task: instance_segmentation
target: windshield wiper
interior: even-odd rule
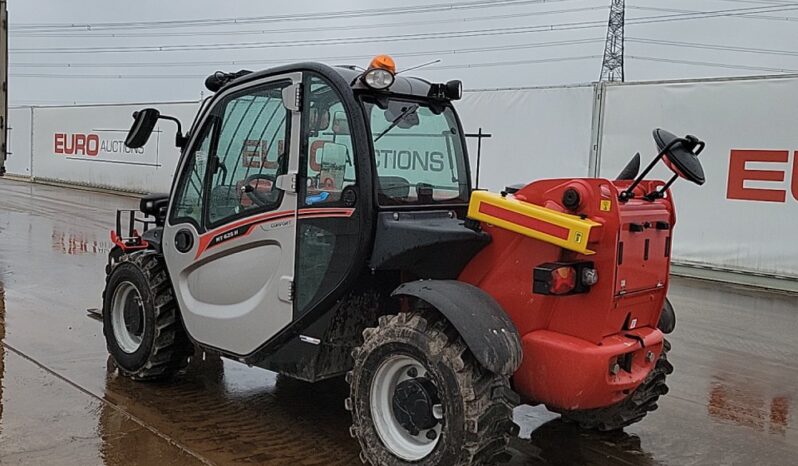
[[[417,112],[415,111],[419,108],[419,104],[414,104],[403,111],[400,115],[395,118],[389,126],[374,139],[374,143],[380,139],[394,128],[405,118],[411,114]]]

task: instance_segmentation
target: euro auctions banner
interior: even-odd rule
[[[600,176],[615,177],[635,152],[640,151],[647,163],[657,152],[650,132],[655,128],[664,128],[678,135],[694,134],[706,142],[707,148],[700,156],[707,178],[706,184],[700,187],[681,180],[673,187],[678,216],[673,249],[674,261],[727,269],[798,278],[798,107],[798,77],[692,82],[610,85],[605,87],[600,154]],[[664,179],[670,172],[660,166],[653,174]]]
[[[169,192],[180,152],[174,145],[176,126],[172,122],[160,121],[148,143],[143,148],[134,150],[124,146],[124,139],[133,120],[131,114],[147,105],[117,105],[113,106],[95,106],[39,108],[33,108],[33,143],[34,177],[42,179],[136,192]],[[161,104],[157,106],[162,113],[178,117],[187,127],[192,121],[198,105],[193,103]]]
[[[591,126],[594,90],[592,85],[583,86],[474,91],[465,93],[463,99],[455,104],[466,133],[474,134],[481,128],[492,137],[482,140],[480,187],[499,191],[510,185],[527,183],[544,178],[587,177],[590,157]],[[477,138],[468,138],[468,148],[473,176],[476,172]]]

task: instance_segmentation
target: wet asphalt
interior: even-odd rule
[[[257,464],[278,465],[359,465],[357,443],[348,436],[349,418],[342,405],[347,389],[342,379],[311,385],[219,358],[196,357],[185,375],[170,384],[137,383],[119,377],[109,365],[100,323],[86,317],[86,309],[99,307],[109,238],[116,208],[136,208],[135,198],[6,180],[0,180],[0,397],[0,465],[56,465]],[[580,432],[543,408],[521,407],[514,412],[521,434],[512,443],[512,465],[565,464],[601,465],[710,464],[797,464],[798,452],[798,296],[677,278],[672,281],[670,297],[678,313],[677,331],[670,336],[675,373],[668,379],[672,392],[661,400],[659,410],[624,432],[599,435]]]

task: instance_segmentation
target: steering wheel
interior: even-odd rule
[[[275,191],[274,186],[276,177],[273,175],[258,173],[248,176],[244,181],[241,190],[253,203],[260,207],[269,205],[274,203],[275,197],[274,195]],[[269,182],[263,184],[267,187],[269,187],[269,191],[265,193],[257,189],[261,184],[261,180]]]

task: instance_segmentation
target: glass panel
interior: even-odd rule
[[[305,134],[307,150],[301,163],[304,180],[302,197],[304,206],[321,207],[341,206],[341,197],[343,189],[356,185],[356,170],[352,138],[350,134],[348,115],[340,97],[335,90],[322,79],[314,76],[309,78],[309,90],[304,109],[306,122]],[[297,297],[295,302],[297,313],[305,313],[336,289],[348,273],[359,246],[359,213],[357,209],[349,218],[322,217],[300,217],[298,228],[298,247],[295,278]]]
[[[343,189],[356,183],[354,155],[347,115],[342,102],[334,90],[321,79],[313,76],[310,81],[310,92],[308,104],[308,147],[306,171],[307,186],[305,204],[318,206],[329,205],[340,200]]]
[[[204,130],[197,148],[193,153],[189,154],[182,180],[176,194],[175,208],[172,214],[172,221],[188,220],[193,221],[197,226],[201,225],[202,204],[204,188],[204,176],[211,145],[214,124],[208,124]]]
[[[430,104],[392,98],[379,104],[374,100],[366,99],[364,105],[370,121],[377,173],[378,201],[383,205],[427,204],[447,202],[468,202],[468,182],[465,166],[465,153],[455,115],[450,106],[435,106]]]
[[[222,107],[222,128],[219,135],[216,153],[218,163],[212,176],[209,204],[209,220],[212,225],[256,211],[270,210],[279,206],[282,192],[274,187],[277,176],[285,173],[287,166],[288,117],[289,113],[282,104],[282,89],[288,83],[279,83],[248,90],[246,94],[233,97]]]

